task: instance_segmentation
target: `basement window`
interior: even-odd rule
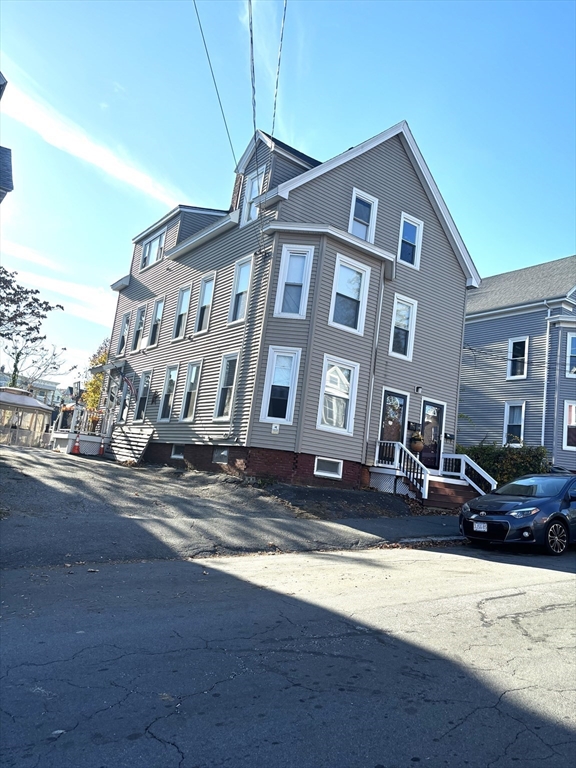
[[[173,444],[172,447],[171,458],[176,459],[184,459],[184,454],[185,444]]]
[[[343,461],[341,460],[336,460],[317,456],[315,459],[314,475],[322,477],[326,477],[334,479],[342,479]]]
[[[214,447],[213,452],[213,457],[212,462],[219,464],[228,464],[229,456],[229,449],[226,447]]]

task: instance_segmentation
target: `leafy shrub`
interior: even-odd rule
[[[481,444],[474,446],[457,446],[457,453],[466,454],[497,481],[499,486],[525,474],[540,473],[549,471],[549,461],[547,452],[544,447],[532,447],[524,446],[520,447],[500,446],[493,444]]]

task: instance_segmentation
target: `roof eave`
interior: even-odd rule
[[[174,260],[183,256],[199,247],[205,243],[219,236],[230,229],[238,225],[241,210],[237,209],[216,222],[194,234],[175,247],[165,252],[165,260]]]
[[[128,274],[115,282],[110,286],[113,291],[119,292],[129,286],[130,280],[130,275]]]
[[[209,209],[199,208],[192,206],[179,205],[167,213],[164,217],[153,224],[133,238],[131,242],[135,243],[152,233],[159,228],[166,225],[170,220],[183,211],[223,217],[227,215],[228,211],[217,209]]]

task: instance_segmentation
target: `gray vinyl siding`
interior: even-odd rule
[[[282,183],[291,179],[305,172],[308,169],[299,164],[292,162],[285,157],[273,154],[272,169],[270,184],[270,188],[274,188]]]
[[[459,420],[459,442],[463,445],[473,445],[483,440],[490,443],[502,444],[506,401],[525,401],[524,444],[538,447],[542,442],[542,429],[546,339],[546,310],[478,321],[469,321],[466,325],[462,365],[460,411],[466,417]],[[529,336],[527,378],[507,381],[508,349],[509,338]]]
[[[576,333],[576,326],[571,327],[553,327],[551,331],[551,338],[549,362],[549,387],[546,430],[546,441],[555,464],[570,469],[576,470],[576,451],[563,450],[563,441],[565,426],[564,417],[565,401],[576,401],[576,378],[566,376],[566,365],[567,339],[568,333]]]
[[[180,222],[177,237],[174,245],[179,244],[194,234],[220,220],[223,217],[214,214],[210,214],[182,211],[180,215]]]

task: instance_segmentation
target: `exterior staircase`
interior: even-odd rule
[[[447,482],[431,479],[429,483],[428,492],[428,497],[422,501],[425,507],[434,507],[444,509],[452,510],[456,509],[466,502],[482,494],[468,484]]]
[[[107,458],[118,462],[139,463],[147,447],[153,432],[153,428],[146,428],[124,427],[120,425],[115,425],[112,434],[110,442],[106,448],[104,456]]]

